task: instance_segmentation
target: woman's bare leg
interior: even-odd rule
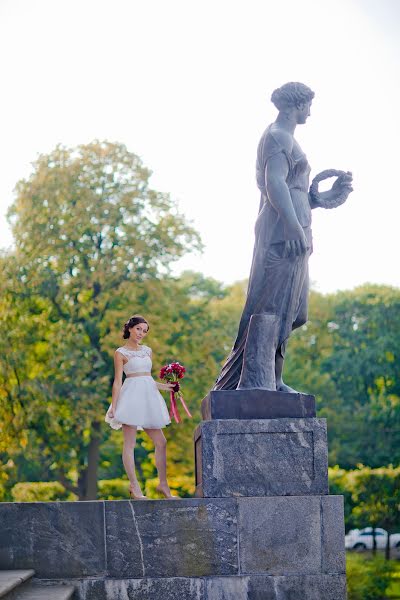
[[[166,467],[166,451],[167,441],[161,429],[145,429],[146,432],[152,440],[155,446],[155,461],[160,483],[157,487],[157,490],[163,493],[167,497],[172,497],[167,480]]]
[[[122,458],[124,467],[130,482],[130,490],[132,491],[133,495],[139,497],[143,495],[136,475],[134,456],[134,451],[136,440],[137,428],[134,426],[122,425],[124,440]]]

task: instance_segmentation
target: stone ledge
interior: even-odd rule
[[[344,535],[342,498],[337,496],[288,496],[282,497],[194,499],[151,501],[117,501],[38,503],[0,503],[0,521],[3,525],[0,546],[0,569],[21,568],[33,568],[39,578],[48,579],[76,578],[80,579],[112,577],[133,580],[158,578],[224,576],[250,574],[286,575],[344,574]]]
[[[125,579],[109,579],[63,580],[64,584],[72,584],[76,587],[75,600],[132,600],[198,600],[346,600],[346,580],[345,575],[324,575],[272,576],[254,575],[252,576],[237,576],[201,578],[159,578]],[[54,580],[41,583],[54,584]]]

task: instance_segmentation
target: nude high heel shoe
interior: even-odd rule
[[[143,495],[136,495],[133,491],[131,485],[129,488],[129,495],[131,499],[136,500],[146,500],[147,498],[147,496]]]
[[[164,487],[160,485],[159,484],[156,488],[156,491],[161,494],[167,499],[179,499],[179,496],[176,496],[172,495],[170,491],[169,492],[169,494]],[[168,491],[170,489],[167,487]]]

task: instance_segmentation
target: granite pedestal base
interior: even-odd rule
[[[204,421],[199,425],[194,434],[196,466],[196,495],[202,497],[263,496],[328,494],[327,461],[327,446],[326,423],[324,419],[305,419],[222,420]]]
[[[41,582],[65,582],[76,586],[75,600],[249,600],[345,600],[345,566],[342,498],[338,496],[288,497],[196,499],[184,499],[172,501],[118,501],[39,503],[0,503],[0,569],[32,568]]]

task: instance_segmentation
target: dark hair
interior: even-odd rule
[[[297,82],[289,82],[277,89],[272,93],[271,100],[278,110],[283,110],[289,108],[299,107],[299,105],[309,102],[314,98],[315,94],[311,89],[304,84]]]
[[[124,324],[123,329],[123,339],[127,339],[130,337],[130,333],[129,329],[140,323],[144,323],[148,326],[147,327],[149,331],[149,324],[148,322],[143,316],[139,315],[134,315],[130,317],[130,319]]]

